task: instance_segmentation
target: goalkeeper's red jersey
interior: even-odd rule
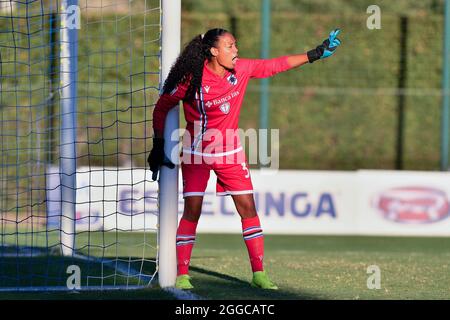
[[[233,72],[228,71],[223,78],[219,76],[207,67],[207,60],[204,65],[201,88],[192,101],[183,101],[184,114],[187,123],[185,135],[183,139],[183,152],[206,157],[218,157],[238,153],[242,148],[237,131],[240,112],[248,82],[252,78],[265,78],[290,69],[286,56],[272,59],[238,59]],[[155,107],[153,114],[153,126],[155,130],[163,131],[167,112],[184,98],[187,88],[187,84],[181,84],[169,94],[161,95]]]

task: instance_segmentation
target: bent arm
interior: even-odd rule
[[[154,138],[164,138],[164,131],[165,121],[168,113],[172,108],[176,106],[179,101],[175,101],[174,99],[170,99],[170,95],[166,94],[162,94],[159,99],[155,106],[153,113],[153,122]]]
[[[155,106],[153,113],[153,122],[154,138],[164,138],[164,132],[165,122],[168,112],[180,102],[183,98],[187,89],[186,85],[179,85],[171,94],[165,93],[160,96]]]

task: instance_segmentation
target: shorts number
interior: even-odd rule
[[[242,164],[241,162],[242,169],[247,172],[245,176],[245,178],[249,178],[250,176],[249,169],[247,167],[245,162],[243,162]]]

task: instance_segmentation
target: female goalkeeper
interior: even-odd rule
[[[243,237],[247,248],[253,273],[252,286],[267,289],[277,289],[276,285],[270,280],[263,267],[264,248],[263,233],[255,207],[251,178],[244,152],[237,134],[239,115],[248,82],[251,78],[265,78],[287,70],[331,56],[340,44],[338,37],[339,29],[332,31],[327,39],[314,49],[302,54],[284,56],[272,59],[246,59],[238,57],[238,49],[234,36],[224,29],[216,28],[196,37],[189,42],[174,64],[165,82],[162,93],[153,111],[153,148],[148,158],[150,169],[153,173],[153,180],[156,180],[159,169],[163,164],[173,169],[173,165],[165,155],[163,135],[166,115],[182,99],[187,126],[183,142],[182,160],[181,164],[183,183],[184,211],[177,230],[177,276],[176,287],[180,289],[193,289],[188,272],[192,249],[195,242],[197,224],[201,214],[203,198],[211,170],[215,172],[217,179],[216,191],[218,196],[231,195],[242,222]]]

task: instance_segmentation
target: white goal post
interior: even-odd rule
[[[159,226],[158,275],[159,283],[162,288],[174,286],[177,272],[176,251],[176,233],[178,221],[178,165],[173,170],[163,166],[160,173],[159,192]],[[172,65],[175,61],[180,51],[181,9],[181,0],[162,0],[162,26],[161,81],[160,86],[161,90]],[[177,146],[177,141],[171,141],[171,133],[179,128],[179,105],[170,111],[166,119],[164,136],[165,140],[165,149],[167,156],[171,155],[171,150]],[[175,159],[171,159],[174,164],[179,163]]]

